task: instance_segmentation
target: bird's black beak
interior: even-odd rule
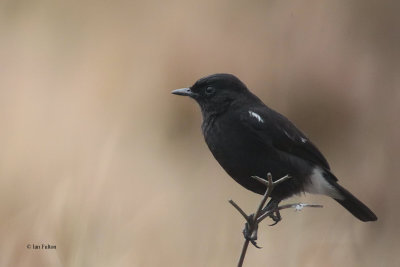
[[[190,88],[180,88],[182,89],[177,89],[172,91],[171,93],[177,95],[188,96],[192,97],[196,95]]]

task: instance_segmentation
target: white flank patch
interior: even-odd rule
[[[255,118],[259,121],[257,122],[263,123],[264,121],[260,115],[254,112],[249,110],[249,112],[248,110],[250,116]]]
[[[327,182],[323,175],[323,171],[319,168],[317,167],[315,168],[314,168],[313,172],[310,177],[310,180],[308,184],[306,184],[304,188],[306,192],[314,194],[320,194],[328,196],[337,199],[343,199],[343,198],[339,192],[331,185]]]
[[[307,141],[307,139],[302,137],[301,136],[301,141],[302,143],[306,143]]]

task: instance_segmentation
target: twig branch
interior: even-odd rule
[[[243,265],[244,260],[247,250],[249,244],[249,240],[247,239],[245,239],[245,241],[243,245],[241,254],[239,259],[238,266],[238,267],[242,267]]]
[[[249,218],[247,214],[232,200],[229,200],[229,203],[233,205],[233,207],[237,209],[240,214],[244,217],[247,222],[249,221]]]
[[[267,200],[271,195],[273,189],[277,185],[291,178],[289,175],[287,175],[273,182],[272,176],[269,172],[267,175],[267,180],[261,178],[257,176],[250,177],[258,181],[263,184],[267,187],[266,191],[255,213],[251,215],[247,215],[233,200],[229,200],[229,203],[244,217],[246,221],[245,226],[243,232],[245,239],[242,249],[238,264],[238,267],[242,267],[249,243],[250,241],[255,247],[259,248],[256,242],[258,230],[258,226],[265,218],[273,216],[274,213],[278,213],[279,216],[279,210],[291,208],[295,208],[296,211],[300,211],[305,207],[317,207],[321,208],[323,205],[307,204],[300,203],[288,204],[276,207],[264,207]],[[278,219],[276,222],[280,221]]]

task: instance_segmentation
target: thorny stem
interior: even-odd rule
[[[305,207],[322,207],[322,205],[308,204],[298,203],[282,205],[277,208],[268,210],[264,206],[267,200],[270,196],[272,191],[276,185],[285,181],[291,178],[289,175],[287,175],[273,182],[272,176],[269,172],[267,175],[267,180],[261,178],[257,176],[252,176],[251,178],[255,179],[267,187],[266,191],[256,211],[253,216],[246,214],[233,200],[229,200],[229,203],[245,218],[246,222],[244,231],[245,235],[245,240],[242,249],[238,264],[238,267],[242,267],[249,243],[250,242],[259,249],[255,241],[257,237],[258,224],[271,215],[275,212],[284,209],[290,208],[294,208],[298,211]]]
[[[233,200],[229,200],[229,203],[233,205],[246,220],[248,222],[249,220],[249,216],[236,204]]]
[[[291,203],[293,204],[288,204],[282,205],[277,208],[277,210],[287,209],[289,208],[293,208],[296,210],[294,211],[299,211],[306,207],[322,208],[323,206],[318,204],[314,204],[296,203]],[[275,211],[273,210],[269,210],[271,211],[266,211],[260,215],[257,219],[257,223],[259,223],[265,219],[267,217]]]
[[[260,182],[267,186],[267,189],[262,199],[256,212],[254,215],[253,219],[254,221],[255,222],[260,214],[267,200],[270,196],[272,192],[272,191],[276,185],[285,181],[291,178],[289,175],[287,175],[281,178],[274,182],[272,181],[272,177],[271,173],[268,173],[267,176],[267,181],[257,176],[252,176],[253,179],[255,179]]]

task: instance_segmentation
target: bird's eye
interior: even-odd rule
[[[215,92],[215,88],[213,87],[207,87],[205,90],[205,94],[209,96],[213,95]]]

